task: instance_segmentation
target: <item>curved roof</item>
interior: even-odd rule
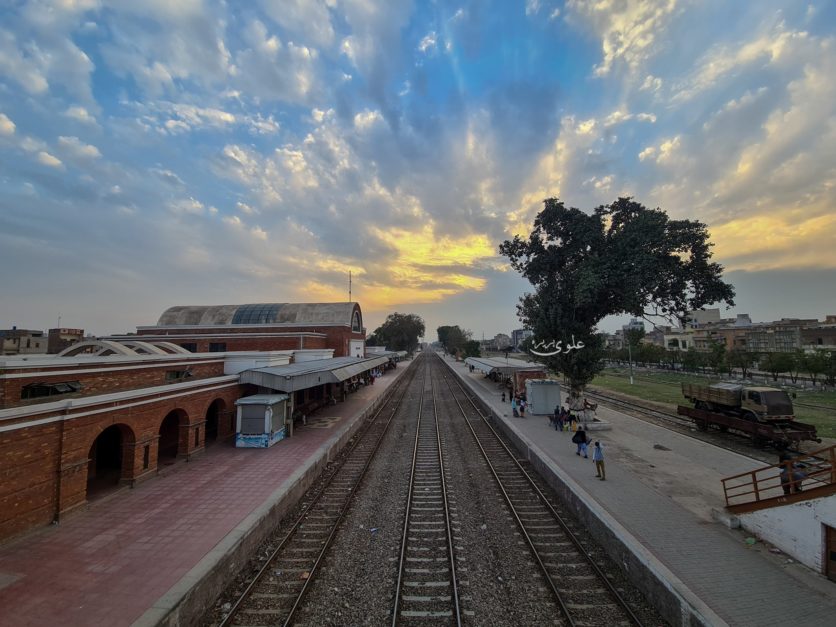
[[[266,303],[235,305],[191,306],[176,306],[168,308],[160,317],[157,326],[194,326],[256,324],[337,324],[352,325],[355,311],[359,313],[359,305],[354,302],[340,302],[336,303]]]

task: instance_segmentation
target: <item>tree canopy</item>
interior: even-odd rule
[[[603,342],[595,326],[607,315],[628,314],[650,320],[655,316],[685,322],[688,312],[712,303],[724,302],[733,306],[734,288],[722,280],[722,266],[712,261],[707,226],[694,220],[671,220],[662,209],[649,209],[630,198],[619,198],[611,204],[599,206],[590,214],[551,198],[546,200],[527,239],[517,236],[502,243],[498,249],[534,287],[534,292],[523,295],[518,306],[519,317],[526,327],[533,329],[537,340],[546,342],[583,343],[582,349],[561,352],[546,359],[548,366],[565,373],[576,388],[585,385],[602,367]]]
[[[415,314],[402,314],[397,312],[389,315],[386,320],[369,338],[378,345],[385,345],[389,350],[414,352],[418,345],[419,338],[424,336],[425,328],[423,319]]]
[[[438,340],[446,352],[453,354],[464,351],[466,343],[471,340],[472,334],[470,331],[461,329],[458,325],[445,325],[437,328]]]

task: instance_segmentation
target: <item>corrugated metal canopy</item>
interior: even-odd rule
[[[544,371],[544,366],[533,362],[526,362],[518,359],[490,358],[483,358],[469,357],[465,359],[465,364],[486,374],[496,372],[505,375],[509,375],[518,371]]]
[[[376,367],[388,363],[389,357],[375,357],[366,358],[352,357],[342,357],[298,363],[288,365],[245,370],[240,373],[240,383],[248,383],[288,393],[330,383],[338,383]]]
[[[286,394],[258,394],[240,398],[235,401],[235,405],[272,405],[288,399],[290,397]]]

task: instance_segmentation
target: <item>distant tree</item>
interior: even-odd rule
[[[683,352],[682,357],[682,365],[684,370],[692,372],[697,372],[706,362],[704,354],[698,351],[695,347],[692,347]]]
[[[726,353],[726,360],[730,375],[734,369],[739,368],[742,373],[742,378],[746,379],[749,371],[755,358],[754,354],[742,348],[735,348]]]
[[[463,358],[472,357],[481,357],[481,343],[477,340],[467,340],[463,346]]]
[[[804,351],[801,349],[797,349],[793,354],[793,362],[791,367],[788,371],[792,383],[796,384],[798,378],[800,373],[803,369],[804,357]]]
[[[399,351],[403,350],[412,353],[419,345],[418,339],[424,335],[425,327],[423,319],[415,314],[402,314],[397,312],[389,315],[384,323],[374,331],[373,336],[379,345],[383,345],[392,350]]]
[[[771,352],[762,354],[759,364],[759,369],[770,373],[774,381],[777,382],[779,373],[789,372],[793,368],[795,357],[792,353],[778,352]]]
[[[385,342],[384,342],[378,337],[376,333],[373,333],[367,336],[366,341],[366,346],[385,346]]]
[[[549,367],[564,372],[574,388],[582,387],[601,369],[604,343],[596,333],[596,326],[605,316],[627,313],[637,317],[660,316],[685,321],[688,312],[716,302],[733,303],[734,289],[721,280],[722,266],[712,262],[707,227],[698,221],[672,220],[661,209],[648,209],[629,198],[620,198],[612,204],[598,207],[590,215],[576,208],[567,208],[559,199],[551,198],[535,219],[534,228],[526,240],[518,236],[502,243],[498,249],[534,287],[534,292],[523,296],[518,307],[519,319],[541,340],[581,341],[585,347],[548,358]]]
[[[832,351],[823,351],[824,353],[823,359],[825,368],[823,373],[827,383],[830,387],[836,385],[836,352]]]
[[[709,347],[709,352],[707,356],[707,364],[713,369],[716,374],[719,374],[723,367],[726,357],[726,347],[725,342],[719,341],[711,341]]]
[[[457,324],[453,326],[442,326],[437,329],[439,340],[446,352],[453,354],[459,353],[463,351],[466,342],[471,339],[472,333],[461,329]]]

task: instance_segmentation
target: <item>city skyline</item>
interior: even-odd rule
[[[348,272],[370,333],[393,311],[422,315],[431,341],[438,325],[457,324],[487,338],[519,328],[515,304],[527,287],[496,250],[501,241],[527,232],[547,196],[588,211],[622,196],[709,224],[716,259],[737,291],[736,306],[720,314],[749,313],[756,322],[792,317],[821,319],[835,312],[836,248],[836,7],[827,2],[693,3],[673,0],[587,1],[505,3],[330,0],[262,1],[243,7],[214,2],[43,0],[0,8],[0,264],[5,269],[0,326],[45,329],[61,324],[102,335],[152,324],[171,305],[270,302],[331,302],[348,300]],[[601,330],[614,331],[626,317],[606,320]]]

